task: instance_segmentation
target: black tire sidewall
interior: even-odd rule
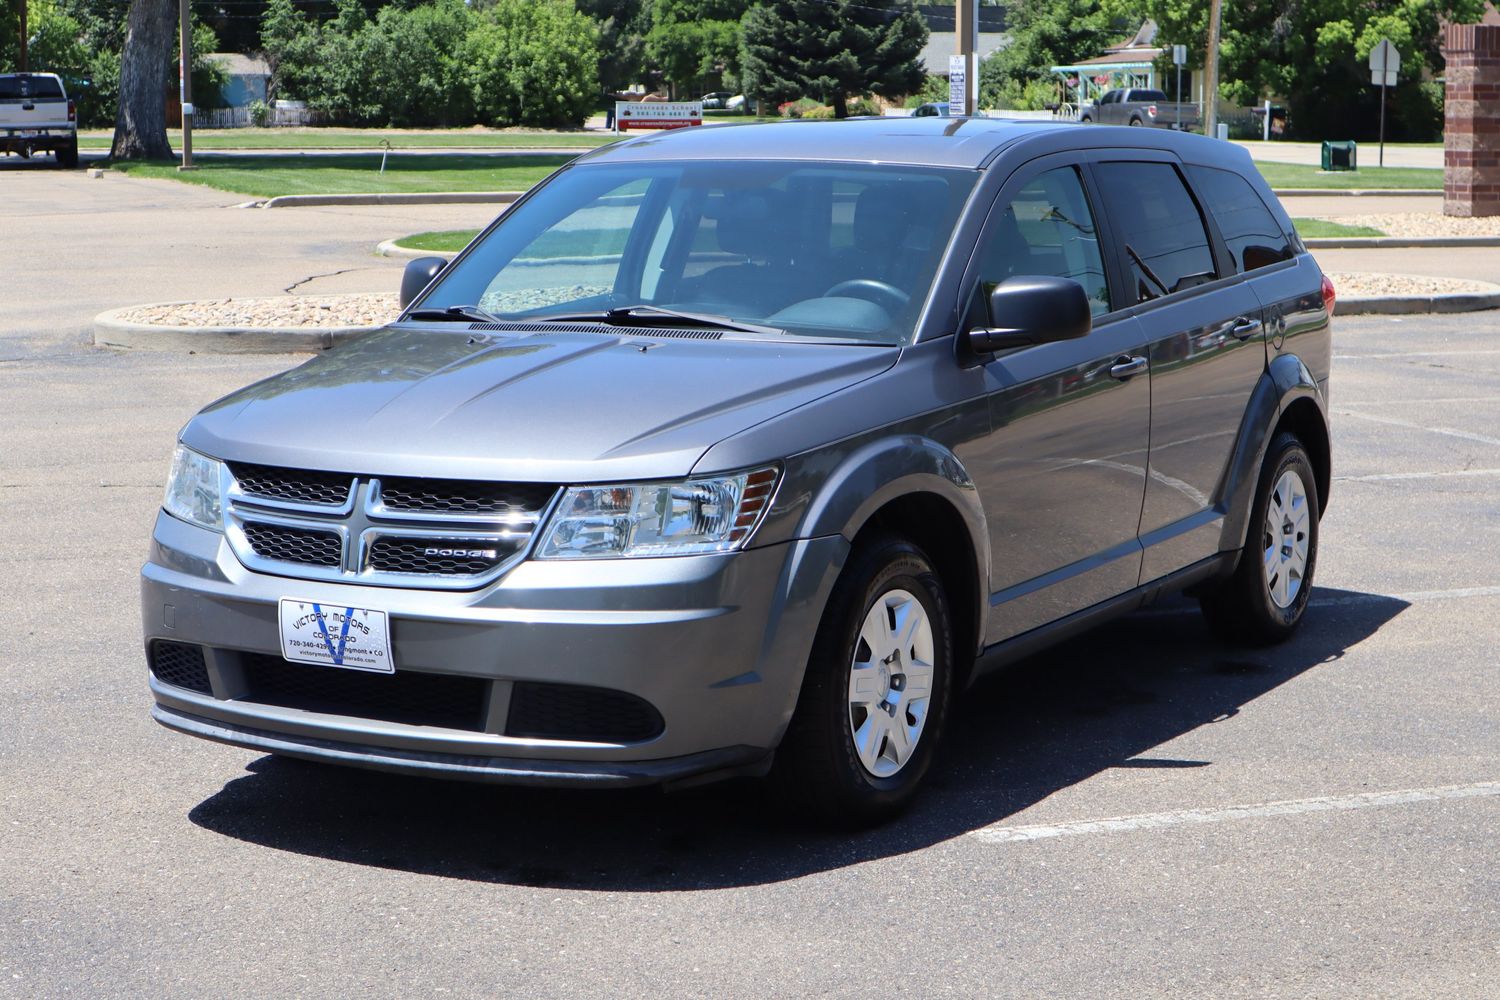
[[[1291,633],[1303,617],[1311,595],[1318,553],[1320,508],[1315,477],[1307,453],[1295,436],[1281,435],[1273,444],[1272,460],[1266,463],[1253,507],[1240,569],[1245,581],[1241,596],[1253,601],[1252,613],[1264,623],[1266,631],[1279,638]],[[1269,501],[1275,485],[1288,470],[1294,470],[1301,480],[1309,504],[1308,558],[1297,598],[1286,608],[1278,607],[1271,598],[1262,567],[1262,538]]]
[[[910,543],[895,538],[880,540],[856,552],[836,585],[814,646],[792,728],[801,730],[785,749],[791,750],[787,776],[799,786],[805,801],[827,815],[857,822],[883,818],[902,808],[913,796],[933,762],[946,721],[951,693],[953,639],[949,609],[944,589],[927,556]],[[849,672],[865,617],[878,599],[893,590],[907,590],[922,604],[932,626],[934,641],[933,689],[924,726],[911,759],[895,774],[882,779],[866,770],[855,749],[848,702]]]

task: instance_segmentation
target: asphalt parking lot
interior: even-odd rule
[[[299,358],[113,353],[82,347],[22,293],[19,311],[0,320],[0,899],[0,996],[906,996],[1493,997],[1500,982],[1500,680],[1495,655],[1500,623],[1500,313],[1338,320],[1332,392],[1335,476],[1310,615],[1295,641],[1273,650],[1235,650],[1213,642],[1189,603],[1159,605],[1026,662],[966,697],[934,788],[904,820],[859,836],[818,832],[779,812],[754,783],[738,783],[676,794],[544,792],[470,786],[305,765],[179,737],[150,722],[136,582],[176,430],[202,403]],[[96,299],[129,295],[143,262],[96,270]],[[269,264],[252,264],[254,281],[278,281]],[[328,257],[355,251],[330,235]]]

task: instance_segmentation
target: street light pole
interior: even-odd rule
[[[193,108],[190,69],[192,60],[189,0],[179,0],[180,28],[180,98],[183,135],[183,158],[179,170],[194,170],[192,160],[192,141],[191,137]]]
[[[1219,67],[1220,29],[1222,10],[1221,0],[1212,0],[1208,28],[1207,48],[1205,55],[1205,134],[1212,137],[1217,134],[1217,98]]]

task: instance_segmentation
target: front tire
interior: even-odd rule
[[[857,546],[835,586],[812,649],[796,711],[777,754],[774,777],[800,810],[838,825],[865,826],[889,819],[910,804],[931,764],[947,718],[953,657],[951,620],[944,587],[925,553],[905,540],[885,535]]]
[[[1288,432],[1275,438],[1265,461],[1251,511],[1246,541],[1234,574],[1218,587],[1200,596],[1200,605],[1212,631],[1222,639],[1244,645],[1268,645],[1287,640],[1300,623],[1309,601],[1316,564],[1320,513],[1316,481],[1311,462],[1300,440]]]

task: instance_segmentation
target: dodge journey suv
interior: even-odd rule
[[[517,783],[606,787],[767,773],[831,818],[871,822],[905,805],[921,785],[958,698],[986,671],[1173,591],[1190,590],[1221,637],[1256,644],[1286,638],[1306,611],[1331,477],[1326,400],[1333,292],[1245,152],[1227,143],[1164,131],[985,119],[928,119],[715,126],[636,138],[581,157],[526,195],[453,260],[409,263],[400,318],[388,327],[211,404],[183,428],[143,575],[142,606],[155,719],[174,730],[264,752],[411,773]]]

